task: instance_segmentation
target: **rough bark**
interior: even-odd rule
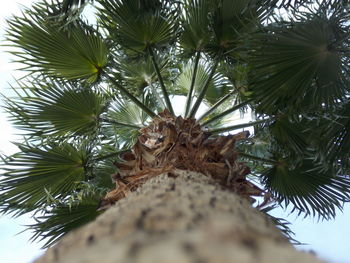
[[[320,261],[310,254],[296,251],[293,247],[273,224],[261,213],[250,205],[248,201],[230,191],[225,190],[211,178],[198,173],[179,171],[170,174],[166,173],[150,179],[146,183],[110,208],[93,222],[65,236],[58,244],[51,248],[40,258],[34,263],[132,263],[229,263],[282,263],[315,263]]]

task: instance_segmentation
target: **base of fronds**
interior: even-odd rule
[[[115,164],[118,169],[118,173],[113,175],[112,177],[116,184],[116,188],[108,193],[102,198],[99,209],[105,209],[134,191],[148,180],[161,174],[168,173],[169,177],[173,175],[172,171],[177,170],[185,170],[199,172],[214,179],[214,181],[226,189],[230,190],[241,196],[253,201],[252,196],[263,196],[267,199],[267,194],[261,189],[246,179],[246,177],[250,172],[249,167],[242,162],[237,162],[238,154],[235,147],[236,141],[244,139],[249,136],[249,132],[245,131],[232,135],[223,136],[213,135],[206,131],[197,123],[195,119],[185,119],[180,116],[176,117],[165,110],[152,120],[149,126],[142,128],[137,142],[131,150],[120,155],[122,161]]]

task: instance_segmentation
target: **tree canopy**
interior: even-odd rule
[[[102,212],[97,209],[100,199],[113,185],[111,176],[118,169],[115,165],[120,153],[130,148],[137,140],[141,128],[147,126],[158,113],[166,109],[173,114],[181,107],[184,118],[194,118],[211,134],[219,134],[253,126],[254,132],[237,145],[241,158],[251,169],[250,180],[259,182],[276,204],[291,208],[300,215],[331,219],[350,199],[350,70],[349,66],[350,52],[350,4],[344,0],[313,1],[223,0],[40,0],[31,7],[24,9],[22,15],[9,18],[5,44],[11,48],[14,59],[27,74],[12,87],[13,95],[3,95],[4,107],[13,125],[22,131],[23,139],[17,142],[18,152],[9,156],[2,156],[0,187],[0,212],[18,215],[32,212],[38,223],[28,226],[34,231],[33,240],[44,239],[49,246],[67,232],[93,219]],[[232,123],[231,117],[237,111],[246,116],[248,111],[252,112],[252,120],[242,124]],[[84,16],[86,8],[94,10],[94,22]],[[183,97],[183,105],[173,104],[175,98]],[[197,109],[204,104],[206,110],[200,114]]]

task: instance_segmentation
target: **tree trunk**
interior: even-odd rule
[[[229,263],[272,263],[321,262],[312,255],[296,251],[293,247],[281,233],[262,213],[251,207],[248,201],[229,191],[224,190],[210,178],[202,174],[178,170],[173,173],[162,174],[149,180],[138,189],[119,201],[93,222],[65,236],[58,244],[51,248],[34,263],[142,263]]]

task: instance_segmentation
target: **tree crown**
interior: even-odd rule
[[[8,19],[7,44],[16,49],[12,52],[16,60],[28,74],[12,87],[15,96],[4,96],[4,108],[10,116],[10,121],[23,132],[23,140],[16,143],[19,153],[2,157],[2,168],[0,206],[1,212],[19,215],[34,211],[38,222],[29,227],[35,231],[33,239],[45,239],[49,246],[67,232],[95,218],[101,211],[97,210],[101,197],[114,186],[109,177],[119,171],[116,162],[120,161],[120,154],[129,150],[139,139],[141,128],[145,127],[165,109],[172,115],[183,106],[183,118],[193,118],[209,135],[214,136],[249,127],[253,128],[250,136],[235,143],[240,160],[252,169],[247,180],[258,181],[276,204],[290,206],[299,214],[327,219],[333,218],[337,210],[350,200],[349,157],[350,142],[349,59],[349,3],[343,0],[319,1],[214,0],[152,0],[148,1],[138,0],[40,0],[21,14]],[[232,113],[239,111],[245,115],[249,109],[252,113],[253,120],[243,124],[232,123]],[[96,22],[92,23],[83,17],[86,6],[94,7]],[[184,105],[173,105],[172,100],[183,96]],[[197,109],[204,104],[206,110],[200,114]],[[269,211],[275,205],[270,205],[263,210]]]

